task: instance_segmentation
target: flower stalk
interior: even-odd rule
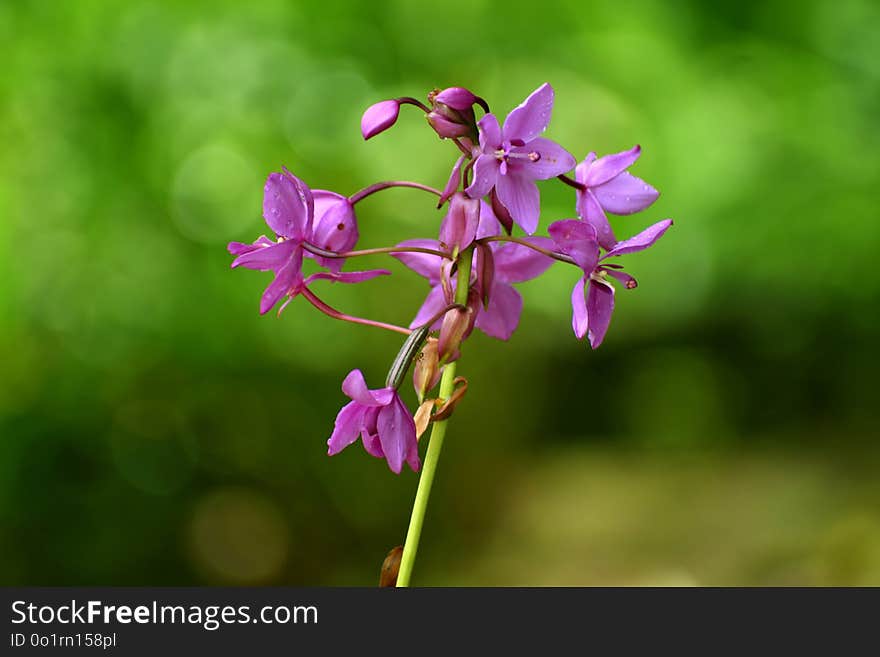
[[[412,510],[396,585],[398,587],[408,587],[418,549],[423,524],[437,466],[445,437],[448,420],[434,422],[432,429]],[[468,248],[460,254],[457,263],[458,267],[455,302],[463,305],[467,304],[470,282],[472,255],[472,248]],[[440,384],[439,396],[442,401],[447,399],[454,393],[456,373],[456,361],[445,365]]]

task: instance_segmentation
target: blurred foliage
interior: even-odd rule
[[[296,300],[280,319],[256,314],[267,275],[230,269],[225,243],[259,236],[262,180],[284,163],[313,186],[350,193],[377,180],[406,177],[441,186],[455,155],[410,107],[393,131],[364,144],[357,128],[362,109],[377,100],[461,83],[476,90],[502,115],[545,80],[558,91],[550,135],[581,157],[643,145],[635,171],[663,192],[648,212],[615,222],[621,237],[669,215],[677,224],[655,248],[626,260],[641,286],[621,293],[609,337],[597,353],[575,340],[569,326],[571,271],[561,266],[521,288],[527,302],[520,327],[508,345],[475,336],[460,367],[472,386],[451,427],[426,526],[415,582],[438,584],[758,584],[880,584],[880,508],[876,376],[880,357],[877,193],[880,167],[880,7],[869,0],[825,2],[533,3],[449,0],[435,7],[409,2],[63,2],[4,0],[0,4],[0,582],[6,584],[374,584],[385,552],[402,541],[417,477],[395,476],[356,446],[329,461],[324,444],[343,398],[338,384],[352,366],[379,382],[400,341],[376,330],[335,323]],[[393,189],[358,206],[364,247],[435,234],[439,217],[419,191]],[[422,280],[379,258],[396,276],[325,293],[332,303],[356,314],[406,323],[427,291]],[[571,189],[543,184],[544,221],[573,215]]]

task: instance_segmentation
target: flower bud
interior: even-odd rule
[[[397,100],[386,100],[377,103],[369,107],[364,113],[361,120],[361,127],[363,138],[366,140],[384,131],[396,123],[399,114],[400,102]]]
[[[480,104],[488,113],[488,107],[485,101],[463,87],[453,87],[442,90],[433,90],[428,96],[428,101],[432,108],[426,117],[429,123],[441,138],[454,138],[471,137],[476,138],[477,134],[476,119],[474,113],[473,104]]]
[[[440,377],[439,355],[438,342],[436,338],[428,338],[420,354],[416,359],[413,372],[413,384],[418,398],[421,403],[428,391],[432,389],[437,383]]]
[[[461,87],[450,87],[433,94],[433,99],[429,94],[429,100],[442,103],[456,110],[464,110],[471,109],[477,98],[472,92],[465,88]]]
[[[489,108],[485,101],[467,89],[462,87],[451,87],[440,91],[434,90],[428,97],[430,103],[441,103],[453,109],[460,111],[471,110],[474,104],[479,104],[488,114]]]
[[[458,122],[452,118],[447,117],[443,113],[436,110],[433,110],[426,115],[428,122],[441,138],[456,138],[470,135],[473,131],[470,125],[465,122]]]
[[[455,361],[460,355],[459,348],[463,340],[471,330],[471,318],[473,311],[469,308],[465,310],[455,308],[446,313],[440,328],[438,348],[440,361],[445,363]]]
[[[443,220],[440,229],[439,240],[456,254],[469,246],[475,238],[480,218],[480,199],[471,199],[463,193],[459,192],[452,196],[447,213]]]

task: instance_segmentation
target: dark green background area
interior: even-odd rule
[[[355,366],[378,388],[400,336],[332,321],[298,299],[279,318],[256,313],[269,274],[230,269],[225,244],[267,231],[260,216],[264,176],[286,165],[313,186],[350,193],[377,180],[405,177],[442,187],[456,152],[429,130],[416,109],[405,108],[395,129],[365,143],[358,132],[361,111],[376,100],[458,84],[477,90],[502,116],[545,80],[557,89],[549,135],[580,158],[643,145],[634,173],[661,189],[660,201],[640,215],[614,220],[620,238],[668,216],[676,224],[653,249],[624,259],[640,288],[621,291],[607,342],[596,353],[571,335],[569,294],[577,274],[560,263],[541,279],[519,286],[526,302],[519,330],[507,344],[476,336],[466,344],[460,367],[471,387],[450,425],[415,573],[415,584],[880,584],[880,492],[877,405],[880,225],[877,208],[880,165],[880,7],[867,0],[799,3],[443,2],[103,2],[0,1],[0,584],[375,584],[385,551],[402,542],[417,478],[409,471],[398,477],[356,445],[329,460],[325,443],[344,398],[339,382]],[[407,324],[427,291],[425,281],[379,256],[356,266],[388,266],[395,275],[360,285],[315,288],[334,304],[355,314]],[[440,218],[429,197],[413,190],[391,190],[358,207],[363,248],[435,235]],[[542,225],[574,214],[573,190],[552,181],[542,184]]]

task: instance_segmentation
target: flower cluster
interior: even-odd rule
[[[407,336],[382,389],[369,389],[360,370],[351,370],[341,387],[351,401],[338,414],[328,445],[332,456],[360,438],[367,453],[386,460],[391,470],[399,474],[405,462],[414,472],[420,469],[418,438],[429,423],[447,419],[467,385],[450,394],[461,378],[453,376],[462,344],[475,328],[501,341],[509,339],[518,325],[524,302],[514,285],[538,277],[556,261],[575,266],[577,276],[571,295],[573,331],[579,340],[587,336],[593,350],[605,340],[615,302],[615,281],[625,289],[636,288],[636,280],[618,264],[617,257],[649,248],[673,223],[667,218],[622,241],[617,239],[607,216],[633,214],[650,206],[659,197],[656,189],[627,171],[640,157],[640,147],[601,157],[590,151],[580,164],[568,150],[543,135],[550,121],[554,99],[553,87],[544,83],[500,121],[482,98],[459,86],[430,92],[427,105],[408,97],[381,101],[365,110],[361,123],[363,138],[370,139],[395,125],[403,105],[413,105],[423,112],[431,129],[457,147],[459,155],[442,190],[409,181],[379,182],[349,196],[311,188],[287,170],[269,175],[264,189],[263,216],[275,239],[263,236],[250,244],[231,242],[232,266],[273,272],[274,277],[260,299],[260,314],[278,306],[278,314],[298,295],[333,318],[396,331]],[[408,328],[350,315],[329,306],[311,288],[318,280],[358,284],[391,272],[386,270],[342,271],[346,260],[375,253],[387,253],[427,281],[430,289]],[[413,187],[439,197],[438,209],[447,206],[436,237],[417,237],[386,247],[354,250],[360,237],[355,206],[372,194],[395,187]],[[536,235],[542,218],[538,182],[553,178],[573,188],[575,217],[549,223],[546,236]],[[421,405],[413,418],[398,391],[413,361],[415,389]],[[319,271],[305,277],[302,267],[306,258],[314,260]],[[442,376],[450,380],[445,394],[432,395]]]

